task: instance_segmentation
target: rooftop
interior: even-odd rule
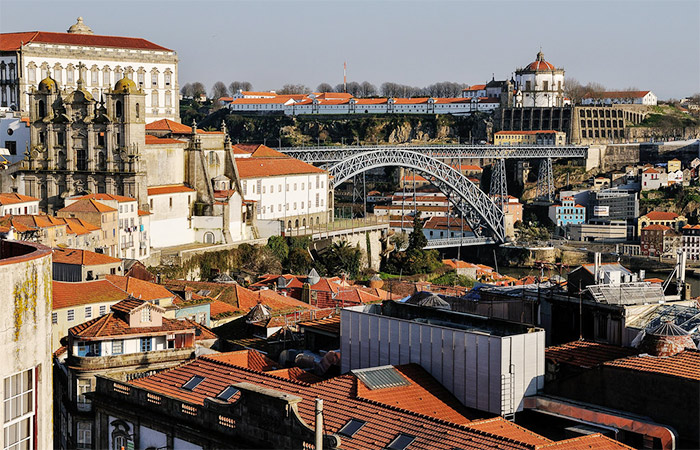
[[[287,157],[283,158],[277,157],[256,157],[254,153],[250,158],[236,158],[235,163],[237,167],[240,178],[259,178],[298,174],[326,174],[326,171],[297,159]]]
[[[673,356],[657,357],[644,354],[615,360],[603,364],[606,366],[636,371],[647,372],[700,381],[700,351],[696,350],[686,350]]]
[[[59,210],[59,212],[98,212],[102,213],[107,212],[116,212],[116,209],[103,204],[99,202],[92,198],[85,198],[80,200],[76,201],[65,207]]]
[[[53,262],[57,263],[89,266],[93,265],[110,264],[121,263],[121,259],[112,257],[107,255],[86,250],[66,248],[53,248]]]
[[[557,346],[545,348],[545,358],[555,362],[577,366],[584,368],[591,368],[609,361],[637,354],[636,349],[580,340]]]
[[[24,203],[29,202],[39,201],[39,199],[34,197],[22,195],[15,193],[0,193],[0,205],[4,206],[12,204]]]
[[[141,38],[124,37],[101,35],[96,35],[65,33],[38,31],[32,31],[28,32],[4,33],[0,34],[0,51],[18,51],[22,45],[27,45],[33,43],[67,45],[86,47],[126,48],[140,50],[154,50],[158,51],[173,52],[171,50]]]
[[[111,302],[117,302],[130,296],[124,291],[105,279],[98,280],[81,282],[69,282],[53,281],[53,310],[96,303]]]

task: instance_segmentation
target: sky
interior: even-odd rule
[[[275,90],[287,83],[304,84],[313,89],[322,81],[334,85],[343,81],[343,62],[347,61],[348,81],[369,81],[378,86],[387,80],[422,87],[442,80],[473,84],[510,77],[515,70],[532,62],[541,47],[547,61],[566,70],[566,75],[584,83],[599,82],[611,90],[631,87],[654,91],[660,99],[681,98],[700,91],[700,1],[639,1],[625,0],[591,1],[485,1],[339,1],[240,1],[180,0],[158,1],[58,1],[48,2],[0,0],[0,31],[65,31],[80,15],[96,34],[141,37],[178,52],[180,85],[201,80],[209,89],[214,82],[249,81],[256,90]]]

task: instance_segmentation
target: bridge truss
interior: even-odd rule
[[[398,148],[390,149],[385,147],[380,150],[358,152],[347,158],[337,162],[328,168],[333,186],[337,186],[359,174],[372,169],[390,166],[395,166],[414,169],[422,174],[445,194],[456,209],[471,227],[473,232],[479,237],[483,228],[490,230],[492,239],[496,242],[505,242],[505,231],[504,214],[502,208],[494,203],[490,197],[459,171],[431,156],[412,150]]]

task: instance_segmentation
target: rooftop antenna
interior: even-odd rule
[[[344,84],[343,82],[344,88],[344,92],[347,93],[347,77],[346,75],[347,63],[348,62],[344,61]]]

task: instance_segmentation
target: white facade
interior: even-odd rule
[[[483,331],[470,331],[458,327],[440,326],[367,312],[373,307],[360,306],[341,309],[341,373],[361,368],[414,363],[419,364],[458,399],[465,406],[501,415],[523,410],[523,397],[536,394],[544,384],[544,351],[545,341],[544,330],[501,336]]]
[[[641,185],[642,191],[653,190],[659,189],[668,185],[668,178],[666,173],[656,169],[646,169],[642,174],[642,181]]]
[[[191,209],[196,197],[196,193],[193,189],[183,192],[176,192],[155,194],[155,188],[149,188],[149,203],[151,215],[151,245],[155,248],[167,247],[195,242],[195,234],[190,222]]]
[[[326,214],[328,210],[328,173],[315,173],[311,174],[298,174],[253,178],[245,178],[240,181],[244,200],[256,201],[255,212],[257,220],[285,220],[292,217],[316,214]]]
[[[564,93],[564,70],[556,68],[545,60],[541,51],[537,55],[536,60],[524,68],[520,69],[515,72],[515,80],[516,96],[515,100],[516,106],[525,107],[557,107],[564,106],[565,102]]]
[[[0,217],[7,215],[22,215],[33,214],[31,215],[39,214],[39,200],[37,199],[30,200],[13,203],[4,204],[2,197],[2,193],[0,193]]]
[[[30,140],[30,127],[28,119],[22,120],[20,113],[6,110],[0,112],[0,165],[5,160],[10,164],[15,163],[24,159],[25,151],[29,148]],[[0,93],[8,87],[0,84]]]
[[[582,105],[602,105],[625,104],[634,104],[652,106],[657,105],[657,96],[651,91],[623,91],[619,92],[604,92],[594,98],[593,96],[589,96],[581,100]]]

